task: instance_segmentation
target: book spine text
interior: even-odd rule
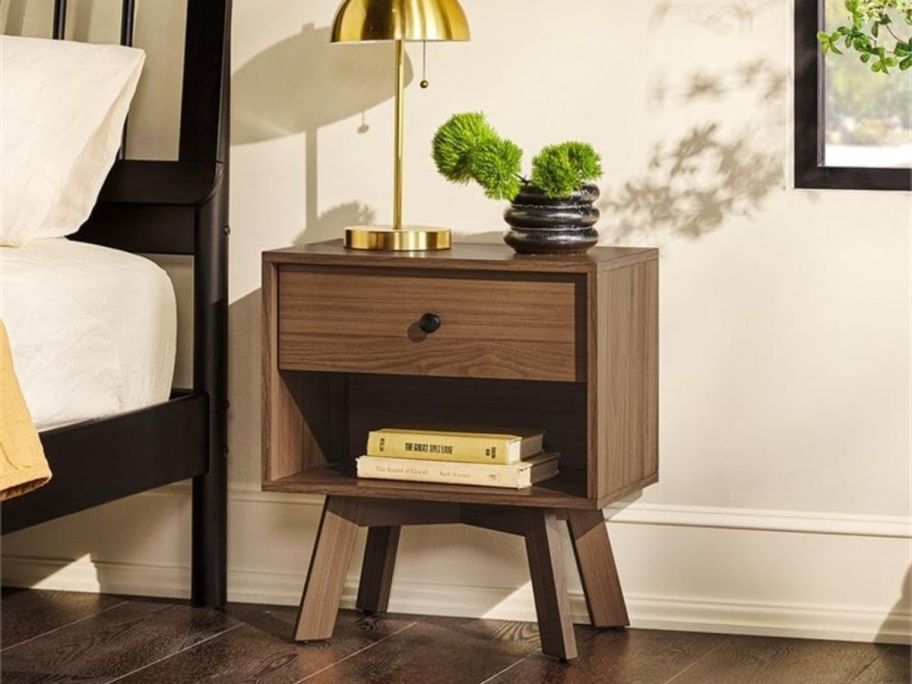
[[[439,435],[388,431],[382,432],[376,431],[370,433],[367,448],[367,455],[392,458],[503,465],[511,464],[519,460],[518,443],[506,440],[480,436]]]
[[[521,488],[531,485],[529,469],[506,469],[480,468],[471,464],[449,463],[421,463],[411,462],[407,459],[390,459],[366,457],[358,460],[357,468],[359,477],[367,478],[399,480],[512,488]]]

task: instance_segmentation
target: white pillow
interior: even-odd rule
[[[89,216],[102,185],[116,158],[126,117],[143,65],[144,53],[140,50],[113,45],[98,45],[56,40],[0,36],[0,245],[17,246],[33,240],[66,236],[75,232]]]

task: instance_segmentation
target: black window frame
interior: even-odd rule
[[[826,166],[824,162],[825,142],[825,56],[819,47],[816,37],[817,32],[823,29],[825,0],[796,0],[794,27],[795,36],[794,121],[794,179],[796,188],[912,191],[912,168],[842,167]]]

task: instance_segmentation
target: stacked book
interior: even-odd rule
[[[511,431],[503,433],[439,431],[389,428],[372,431],[369,435],[366,455],[357,459],[357,477],[365,478],[456,484],[522,489],[558,475],[558,454],[543,452],[543,432]]]

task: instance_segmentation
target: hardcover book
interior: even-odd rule
[[[513,431],[505,433],[465,432],[388,428],[370,432],[367,447],[367,456],[405,459],[503,465],[514,464],[540,453],[543,449],[543,433],[539,431]]]
[[[555,476],[558,472],[558,453],[543,453],[530,459],[509,465],[499,465],[447,462],[430,460],[396,459],[372,456],[363,456],[357,459],[357,475],[362,478],[415,481],[522,489]]]

